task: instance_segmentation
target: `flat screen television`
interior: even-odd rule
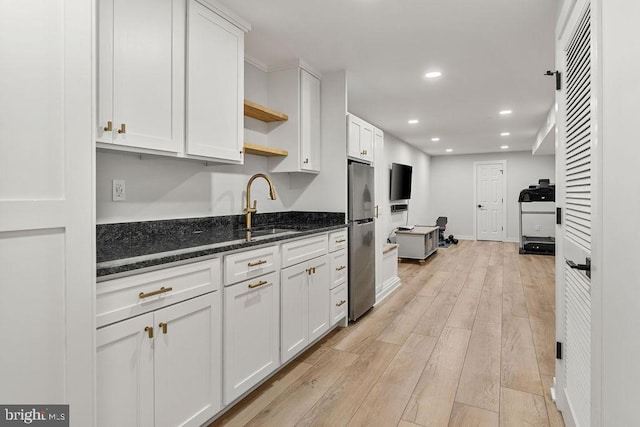
[[[390,200],[403,200],[410,199],[411,195],[412,177],[412,166],[396,163],[392,163],[390,178]]]

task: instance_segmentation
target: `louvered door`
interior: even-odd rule
[[[561,122],[559,153],[563,167],[557,172],[562,184],[558,200],[564,208],[564,223],[561,228],[562,244],[559,252],[557,297],[558,309],[558,339],[564,343],[563,359],[557,366],[557,378],[561,396],[557,404],[567,418],[572,419],[577,426],[590,426],[591,378],[591,291],[590,275],[584,270],[575,269],[578,264],[587,265],[591,258],[592,238],[592,179],[594,175],[592,153],[595,124],[593,82],[593,43],[591,23],[591,8],[589,2],[579,1],[572,13],[565,34],[560,40],[563,86],[559,102],[559,114]]]

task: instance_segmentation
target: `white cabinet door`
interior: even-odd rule
[[[154,324],[153,313],[145,314],[98,330],[96,334],[97,354],[96,368],[97,372],[97,416],[98,426],[121,426],[154,427],[154,377],[154,365],[153,342],[145,328],[153,328]]]
[[[366,122],[361,128],[360,147],[361,159],[369,163],[373,162],[374,156],[374,127]]]
[[[300,169],[310,171],[320,171],[320,146],[321,142],[320,125],[320,80],[304,70],[300,70]]]
[[[360,158],[360,143],[362,124],[360,120],[355,116],[350,114],[348,117],[348,121],[347,125],[348,129],[347,154],[349,157],[356,158]]]
[[[270,170],[274,172],[301,172],[318,173],[320,169],[321,142],[320,79],[300,66],[296,66],[267,73],[267,87],[269,95],[269,107],[287,114],[288,120],[281,122],[277,126],[270,128],[267,138],[270,146],[280,148],[288,151],[288,156],[271,158],[269,162]]]
[[[176,153],[182,151],[184,139],[184,72],[185,19],[184,2],[177,0],[104,0],[99,2],[98,33],[98,118],[97,130],[98,141],[124,146],[166,151]]]
[[[348,128],[347,155],[352,158],[369,163],[373,162],[374,156],[374,127],[365,121],[349,113],[347,126]]]
[[[329,329],[330,323],[330,283],[331,279],[330,275],[329,266],[330,265],[328,255],[326,255],[309,261],[309,268],[313,271],[307,276],[308,282],[308,295],[307,299],[308,303],[308,311],[309,343],[314,341],[325,333]]]
[[[189,1],[188,21],[187,60],[187,134],[186,154],[209,157],[236,162],[242,162],[244,70],[244,33],[245,32],[194,0]]]
[[[155,316],[155,426],[201,426],[221,409],[221,311],[220,292],[214,292],[156,311]]]
[[[281,362],[284,363],[301,351],[309,341],[308,329],[309,319],[307,310],[308,304],[308,263],[303,263],[282,270],[281,275]]]
[[[231,286],[224,289],[224,393],[224,403],[228,404],[248,390],[280,366],[279,354],[280,336],[280,288],[278,271]]]

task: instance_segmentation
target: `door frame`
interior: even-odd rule
[[[473,161],[473,221],[474,239],[478,241],[478,231],[477,222],[478,218],[477,199],[477,180],[478,166],[493,164],[501,164],[503,168],[503,194],[502,217],[503,227],[501,238],[504,243],[507,237],[507,210],[506,208],[508,200],[507,193],[507,159],[502,160],[486,161]]]

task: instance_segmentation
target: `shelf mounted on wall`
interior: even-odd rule
[[[262,155],[260,156],[273,157],[279,156],[283,157],[288,156],[288,151],[271,147],[264,146],[256,144],[245,142],[243,148],[245,154]]]
[[[288,115],[269,108],[248,100],[244,100],[244,115],[264,122],[288,121]]]

